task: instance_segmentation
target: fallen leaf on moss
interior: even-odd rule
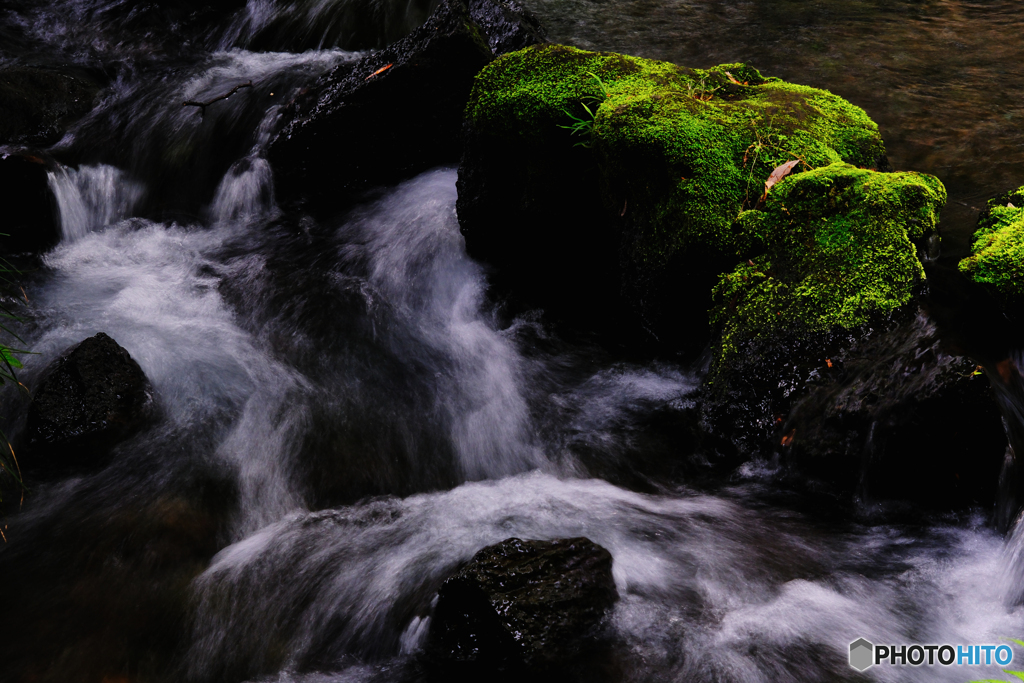
[[[791,173],[793,168],[799,163],[798,158],[784,163],[775,168],[769,176],[765,183],[765,197],[771,188],[785,177]]]

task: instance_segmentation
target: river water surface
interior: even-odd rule
[[[159,6],[64,0],[56,3],[16,3],[1,14],[4,63],[72,63],[110,78],[99,106],[51,151],[76,163],[51,174],[64,225],[63,240],[24,281],[28,301],[26,385],[66,347],[103,330],[128,349],[152,381],[160,418],[119,448],[104,470],[32,486],[22,511],[6,519],[8,542],[0,548],[0,681],[415,681],[414,659],[428,629],[433,596],[445,577],[482,547],[511,536],[544,539],[585,535],[611,551],[620,601],[610,616],[619,680],[708,682],[949,681],[1001,677],[998,667],[876,667],[860,675],[846,664],[849,642],[982,644],[1024,634],[1024,531],[1005,540],[989,527],[986,508],[939,515],[778,491],[769,465],[751,463],[723,482],[692,478],[702,465],[676,428],[701,380],[700,368],[614,357],[602,349],[559,339],[538,312],[507,322],[488,298],[485,269],[467,257],[455,213],[455,168],[434,168],[329,219],[289,214],[278,208],[263,149],[278,122],[278,106],[323,72],[409,30],[426,8],[337,2],[250,3],[215,14],[165,16]],[[700,65],[745,59],[766,73],[833,90],[862,106],[881,124],[894,166],[939,174],[954,200],[945,218],[948,254],[966,248],[974,204],[1024,180],[1018,80],[1021,24],[1010,3],[902,2],[687,2],[531,0],[555,40]],[[250,78],[255,84],[203,115],[180,101],[210,98]],[[10,390],[0,403],[13,430],[24,416],[23,400]]]

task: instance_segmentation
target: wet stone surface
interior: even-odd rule
[[[542,541],[511,538],[479,551],[470,563],[445,582],[440,591],[427,648],[430,657],[444,667],[475,666],[544,671],[565,667],[592,648],[604,615],[619,597],[611,574],[612,558],[608,551],[585,538]]]
[[[102,459],[106,449],[127,436],[145,421],[152,403],[148,380],[138,364],[123,347],[106,334],[98,333],[69,350],[44,371],[44,377],[35,390],[26,425],[26,439],[33,453],[40,456],[41,460],[32,464],[45,469],[64,466],[83,466]]]

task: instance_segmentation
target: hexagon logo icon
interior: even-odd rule
[[[874,645],[862,637],[850,644],[850,649],[849,662],[851,666],[859,671],[864,671],[868,668],[873,665],[873,653]]]

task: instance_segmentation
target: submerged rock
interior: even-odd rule
[[[748,242],[734,223],[743,209],[758,205],[771,170],[796,156],[812,168],[842,161],[873,167],[885,153],[877,127],[862,110],[827,92],[766,77],[744,64],[727,64],[703,70],[611,53],[589,52],[558,45],[540,45],[498,58],[477,76],[466,112],[467,139],[459,177],[459,218],[470,254],[495,266],[499,283],[535,304],[564,311],[578,320],[598,319],[615,328],[621,324],[613,304],[620,294],[637,317],[633,323],[672,348],[698,350],[708,341],[707,309],[716,275],[755,253],[760,245]]]
[[[142,426],[149,416],[152,406],[151,390],[148,380],[136,361],[108,335],[100,333],[70,348],[46,368],[33,393],[26,425],[26,442],[33,455],[38,456],[35,466],[42,469],[89,466],[102,460],[109,448]]]
[[[498,0],[475,0],[472,11],[460,0],[443,0],[423,25],[405,38],[353,64],[339,66],[315,84],[308,95],[293,105],[292,118],[271,143],[267,153],[275,172],[275,189],[286,199],[304,198],[315,203],[321,195],[331,200],[334,211],[339,194],[397,181],[434,166],[458,161],[462,116],[475,74],[493,58],[488,33],[473,21],[478,18],[491,32],[491,42],[497,49],[540,39],[539,24],[517,4]]]
[[[527,670],[536,672],[569,671],[579,664],[579,658],[593,648],[603,618],[618,597],[612,574],[612,557],[608,551],[585,538],[561,539],[553,541],[527,541],[511,538],[495,545],[484,548],[440,589],[427,643],[428,656],[446,672],[454,674],[471,670],[483,672]]]
[[[43,154],[28,150],[0,148],[0,229],[0,254],[39,253],[54,247],[60,240],[61,230],[56,199],[49,185],[48,174],[55,163]]]

